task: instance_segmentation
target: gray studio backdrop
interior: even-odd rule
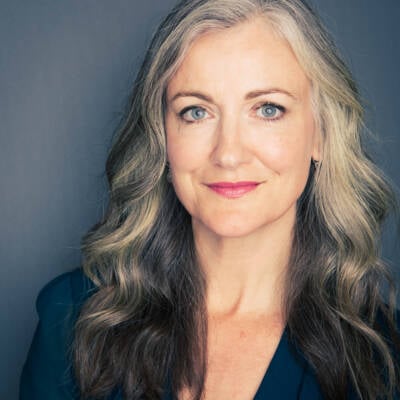
[[[0,0],[0,222],[0,252],[1,256],[0,283],[0,399],[17,399],[19,375],[37,322],[34,305],[37,293],[46,282],[57,275],[79,265],[80,259],[79,245],[81,236],[100,217],[106,202],[105,181],[103,175],[105,159],[112,135],[119,121],[136,70],[154,29],[175,0],[127,0],[11,1]],[[400,1],[393,0],[313,0],[316,7],[331,30],[357,78],[363,95],[368,105],[368,121],[371,129],[381,134],[381,145],[374,148],[375,154],[386,173],[400,186],[399,162],[400,58]],[[400,260],[400,252],[390,228],[385,237],[384,256],[394,264]]]

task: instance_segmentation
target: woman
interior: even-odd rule
[[[107,216],[85,236],[83,268],[58,278],[44,289],[38,299],[40,322],[23,373],[20,392],[23,399],[105,398],[148,399],[357,399],[393,398],[398,395],[400,341],[395,316],[395,289],[392,277],[379,258],[379,234],[384,219],[395,203],[392,191],[364,150],[361,139],[362,109],[355,84],[317,18],[302,0],[183,0],[171,11],[156,33],[137,78],[127,119],[106,163],[111,196]],[[389,305],[381,296],[382,285],[390,284]]]

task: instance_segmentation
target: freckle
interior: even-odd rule
[[[243,339],[247,337],[245,336],[247,336],[245,331],[240,331],[240,338]]]

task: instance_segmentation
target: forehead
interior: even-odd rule
[[[167,96],[170,97],[174,92],[193,85],[200,86],[204,90],[219,90],[224,91],[235,88],[239,91],[243,90],[258,89],[262,86],[278,86],[291,91],[301,97],[308,91],[309,82],[307,77],[288,43],[274,31],[265,18],[255,18],[229,28],[207,32],[196,38],[187,51],[180,66],[170,80],[167,89]]]

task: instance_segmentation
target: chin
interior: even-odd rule
[[[258,220],[257,223],[253,223],[247,219],[230,217],[231,218],[217,218],[212,219],[211,221],[201,221],[197,220],[197,223],[194,224],[202,227],[200,229],[209,231],[213,235],[223,238],[238,238],[248,236],[256,231],[261,228]]]

